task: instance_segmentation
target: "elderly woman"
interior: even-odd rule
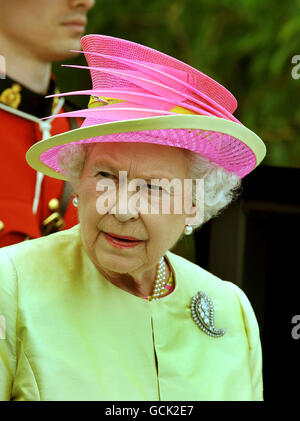
[[[200,267],[169,251],[184,234],[188,235],[227,206],[234,197],[243,177],[260,163],[265,153],[264,143],[232,115],[237,105],[233,95],[215,81],[184,63],[152,49],[120,39],[97,35],[83,37],[82,43],[93,81],[93,89],[72,94],[92,95],[88,109],[66,114],[86,117],[82,127],[35,144],[27,153],[27,160],[33,168],[50,176],[70,180],[74,190],[74,206],[78,206],[80,224],[68,230],[0,250],[0,312],[1,316],[0,365],[0,400],[262,400],[262,369],[259,331],[253,310],[245,294],[233,283],[221,280]]]

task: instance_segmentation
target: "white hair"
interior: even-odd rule
[[[241,179],[235,174],[226,170],[222,167],[199,154],[188,150],[184,150],[189,163],[190,179],[204,179],[204,217],[201,224],[194,226],[195,229],[199,227],[210,219],[219,215],[221,211],[225,209],[232,201],[237,199],[240,194],[241,188]],[[195,188],[193,191],[193,203],[198,203],[196,202],[202,198],[196,198],[197,191]]]
[[[182,149],[188,162],[189,174],[191,179],[204,179],[204,217],[201,223],[192,227],[196,229],[212,218],[218,216],[220,212],[240,195],[241,179],[233,173],[226,170],[222,167],[212,162],[207,158],[194,152],[188,150]],[[70,182],[75,190],[80,180],[89,148],[93,144],[71,144],[64,147],[59,153],[57,157],[57,162],[63,173]],[[197,190],[193,188],[193,204],[198,203],[198,199],[196,196]]]

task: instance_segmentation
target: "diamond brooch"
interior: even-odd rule
[[[210,336],[215,337],[220,337],[224,335],[227,329],[217,329],[214,324],[214,309],[212,300],[202,291],[200,291],[192,298],[191,305],[191,314],[193,319],[199,328],[205,333]]]

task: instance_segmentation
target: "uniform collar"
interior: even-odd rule
[[[57,104],[59,98],[45,98],[46,95],[51,95],[60,91],[56,88],[54,76],[51,76],[48,92],[45,96],[32,91],[18,82],[6,76],[6,78],[1,80],[0,85],[0,102],[10,107],[32,115],[38,118],[42,118],[51,115]]]

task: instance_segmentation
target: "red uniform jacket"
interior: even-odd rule
[[[1,144],[0,157],[0,247],[16,243],[29,238],[36,238],[41,236],[41,226],[43,221],[54,212],[49,209],[49,201],[55,198],[60,200],[64,184],[63,181],[45,176],[42,186],[38,210],[34,216],[32,209],[36,183],[36,171],[27,164],[25,157],[27,150],[43,137],[38,124],[0,109],[0,140]],[[69,119],[55,118],[52,123],[51,136],[71,129]],[[69,228],[77,223],[77,211],[70,201],[64,216],[64,228]],[[0,100],[4,105],[7,97],[7,89],[4,93],[3,86],[0,85]],[[30,92],[24,88],[27,92],[27,99],[29,104],[33,104],[37,94],[33,93],[33,100],[31,101]],[[28,112],[25,105],[23,103],[23,111]],[[17,102],[11,104],[17,109]]]

